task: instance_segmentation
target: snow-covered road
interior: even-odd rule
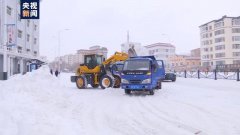
[[[124,94],[124,91],[120,89],[92,89],[80,90],[76,88],[74,84],[70,82],[70,74],[63,74],[58,78],[50,75],[47,67],[41,69],[23,76],[19,75],[14,77],[7,81],[0,81],[0,135],[196,135],[240,135],[240,82],[229,80],[190,79],[178,78],[175,83],[169,82],[164,82],[162,90],[156,91],[154,96],[137,93],[130,96]]]

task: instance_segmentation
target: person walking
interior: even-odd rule
[[[53,70],[51,68],[50,71],[51,75],[53,75]]]
[[[57,69],[55,72],[55,76],[58,77],[59,73],[59,71]]]

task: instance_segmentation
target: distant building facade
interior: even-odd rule
[[[40,58],[39,57],[39,21],[37,20],[24,20],[20,19],[20,1],[18,0],[0,0],[0,80],[5,80],[11,76],[12,75],[22,73],[22,74],[30,70],[29,62],[27,62],[31,59],[42,59]]]
[[[196,49],[191,50],[191,57],[199,57],[200,59],[201,55],[201,49],[200,48],[196,48]]]
[[[127,43],[122,43],[121,46],[121,51],[125,53],[129,53],[130,50],[134,50],[136,53],[136,55],[140,55],[143,56],[148,54],[147,49],[146,51],[145,47],[142,46],[141,43],[135,42],[125,42]]]
[[[201,61],[200,57],[194,57],[186,55],[173,55],[168,58],[169,63],[169,67],[168,70],[173,71],[182,71],[186,70],[188,71],[197,70],[199,69],[201,65]]]
[[[238,17],[230,17],[224,16],[218,20],[214,20],[200,26],[201,44],[201,65],[207,67],[215,68],[217,65],[232,64],[240,64],[240,16]]]
[[[148,54],[149,55],[154,55],[156,59],[161,60],[163,60],[165,64],[166,68],[169,68],[168,58],[175,55],[175,46],[169,43],[157,43],[153,44],[145,46],[146,50],[147,48]]]
[[[60,63],[61,70],[67,69],[72,70],[74,69],[75,71],[76,66],[78,66],[80,64],[84,63],[84,57],[85,55],[89,55],[94,54],[103,55],[103,56],[106,60],[107,58],[108,49],[105,47],[97,46],[93,46],[88,49],[83,49],[77,50],[77,53],[75,54],[71,54],[65,55],[60,57],[60,60],[59,57],[55,58],[54,62],[52,63],[55,63],[51,65],[51,68],[56,69],[57,69],[59,65],[59,61]]]

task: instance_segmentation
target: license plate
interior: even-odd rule
[[[139,89],[141,87],[137,85],[131,85],[130,88],[133,89]]]

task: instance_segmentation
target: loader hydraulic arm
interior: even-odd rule
[[[119,61],[124,61],[128,59],[128,54],[119,52],[116,52],[115,54],[103,62],[102,64],[105,66],[112,64]]]

